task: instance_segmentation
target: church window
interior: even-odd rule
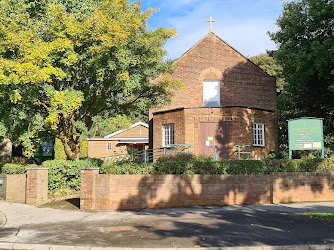
[[[216,80],[209,80],[207,81],[203,81],[203,106],[220,106],[220,81]]]
[[[163,125],[163,146],[167,146],[173,144],[174,144],[174,124],[165,124],[167,125]]]
[[[254,123],[253,126],[253,146],[265,146],[264,128],[264,124]]]

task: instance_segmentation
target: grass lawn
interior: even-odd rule
[[[312,218],[323,220],[329,221],[330,222],[334,222],[334,213],[303,213],[300,215],[306,216]]]

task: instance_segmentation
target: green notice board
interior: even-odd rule
[[[316,118],[301,118],[288,121],[289,144],[289,148],[290,160],[292,155],[292,150],[322,150],[322,155],[324,159],[324,151],[323,128],[323,120]]]

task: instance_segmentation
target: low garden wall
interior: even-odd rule
[[[91,169],[82,169],[81,196],[80,209],[95,210],[139,209],[148,208],[159,208],[204,205],[231,205],[242,204],[271,203],[334,200],[334,173],[275,173],[267,175],[175,175],[113,175],[99,174],[99,168]]]
[[[0,198],[1,198],[9,202],[24,203],[37,206],[46,203],[48,199],[48,168],[32,168],[27,170],[27,174],[4,174],[0,175]]]

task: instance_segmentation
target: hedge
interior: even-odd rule
[[[10,163],[6,163],[8,164],[4,164],[2,168],[2,174],[25,174],[26,172],[26,168],[31,168],[38,167],[38,165],[32,164],[22,164]]]
[[[51,191],[59,189],[69,189],[80,190],[81,180],[81,169],[85,167],[101,167],[103,161],[98,159],[87,159],[83,160],[76,161],[56,160],[52,160],[43,162],[41,166],[34,165],[10,164],[5,164],[2,168],[2,174],[22,174],[26,173],[26,168],[39,167],[43,167],[48,168],[48,190]]]
[[[103,161],[98,159],[88,159],[76,161],[57,160],[45,161],[41,166],[49,168],[49,191],[60,190],[80,190],[81,178],[81,169],[85,167],[95,167],[100,168],[100,174],[135,174],[139,175],[148,174],[228,174],[232,175],[245,174],[268,174],[272,172],[334,172],[334,158],[322,159],[309,159],[287,160],[276,160],[270,159],[262,160],[242,160],[220,161],[215,162],[208,158],[188,156],[178,156],[161,159],[155,163],[145,164],[137,164],[124,161],[120,162],[103,163]],[[6,163],[2,168],[2,173],[7,174],[13,174],[26,173],[26,168],[37,167],[41,167],[34,165],[10,164]]]
[[[140,164],[125,162],[113,162],[104,164],[100,169],[100,173],[105,174],[228,174],[232,175],[245,174],[268,174],[272,172],[334,172],[334,158],[322,159],[306,159],[284,160],[274,160],[270,159],[264,160],[244,160],[218,161],[216,162],[209,159],[204,159],[196,158],[188,161],[159,161],[155,163],[147,164]]]
[[[103,161],[96,159],[87,159],[83,160],[75,161],[57,160],[53,160],[42,162],[42,167],[45,167],[49,169],[48,187],[49,191],[60,189],[69,189],[80,190],[81,180],[81,169],[87,167],[101,167]]]

